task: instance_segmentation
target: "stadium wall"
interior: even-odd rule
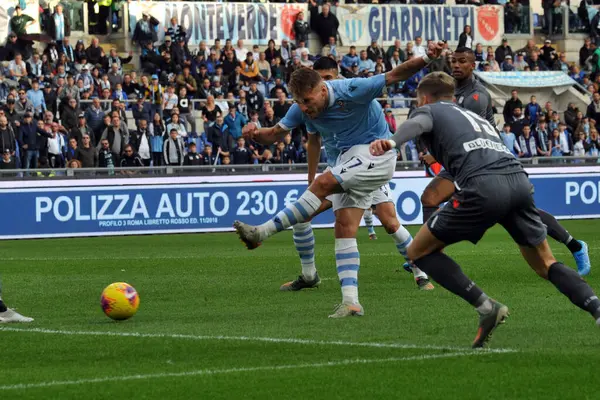
[[[71,237],[232,231],[232,223],[237,219],[254,224],[260,223],[271,217],[286,204],[297,199],[306,188],[306,176],[302,174],[278,175],[241,176],[131,178],[0,182],[0,207],[3,222],[0,226],[0,239]],[[537,205],[561,219],[600,218],[600,166],[587,166],[556,168],[535,168],[528,170],[534,186]],[[429,181],[421,171],[399,171],[390,183],[392,198],[396,201],[399,220],[408,225],[423,223],[419,198]],[[313,220],[316,227],[331,227],[334,220],[331,210]]]

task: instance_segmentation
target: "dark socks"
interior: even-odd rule
[[[538,210],[539,214],[542,221],[547,228],[548,236],[552,237],[553,239],[566,245],[572,253],[574,253],[581,250],[582,246],[578,241],[573,238],[565,228],[561,226],[554,216],[542,210]]]
[[[580,308],[590,313],[596,319],[600,318],[600,301],[591,288],[575,271],[567,267],[561,263],[557,262],[552,265],[548,271],[548,278],[557,288],[561,293],[568,297],[571,302]]]
[[[463,273],[460,267],[456,262],[446,255],[438,251],[414,261],[415,265],[425,272],[439,284],[451,292],[462,298],[475,307],[479,307],[487,298],[483,291]]]
[[[7,311],[7,308],[3,301],[0,298],[0,312],[4,312]]]
[[[570,253],[575,253],[581,250],[582,248],[582,246],[580,242],[572,238],[566,244],[567,248],[572,252]]]
[[[423,211],[423,223],[425,223],[429,220],[433,213],[434,213],[440,208],[436,207],[428,207],[424,206],[422,207]]]

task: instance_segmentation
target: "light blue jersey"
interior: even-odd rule
[[[362,78],[326,81],[329,93],[329,105],[317,118],[311,119],[303,113],[297,104],[293,104],[279,124],[284,130],[291,130],[304,123],[308,132],[313,134],[317,132],[321,134],[327,152],[329,165],[334,165],[339,153],[356,145],[369,144],[378,139],[386,139],[392,136],[380,105],[375,99],[380,95],[385,85],[385,75],[381,74],[368,78]]]

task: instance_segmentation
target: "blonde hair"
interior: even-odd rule
[[[455,82],[454,78],[444,72],[432,72],[424,77],[419,84],[417,88],[417,93],[430,97],[434,100],[438,100],[446,98],[451,98],[454,96],[455,86]]]

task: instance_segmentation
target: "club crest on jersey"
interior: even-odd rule
[[[336,103],[339,108],[343,110],[345,105],[345,102],[341,100],[338,100]]]

